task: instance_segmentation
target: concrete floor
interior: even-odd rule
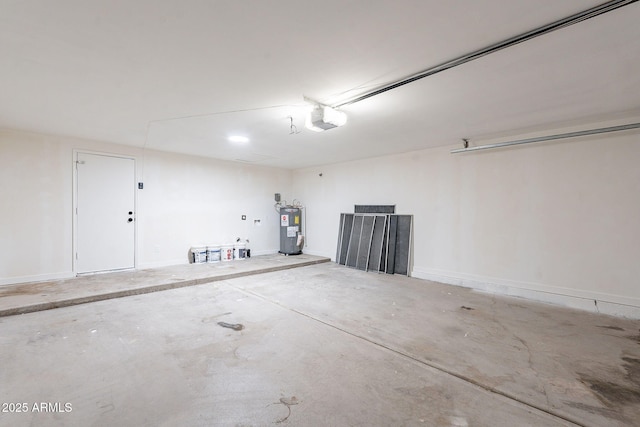
[[[105,274],[92,274],[61,280],[0,286],[0,317],[33,312],[104,300],[178,288],[262,273],[282,270],[331,261],[327,258],[308,255],[287,256],[272,254],[226,262],[178,265],[160,268],[116,272]]]
[[[26,403],[27,412],[0,412],[1,426],[188,426],[550,426],[561,425],[616,426],[640,425],[640,322],[481,293],[417,279],[361,272],[331,263],[318,264],[212,282],[192,286],[0,318],[0,394],[5,410],[15,409],[17,403]],[[220,326],[218,322],[243,325],[240,331]],[[44,402],[46,411],[34,411]]]

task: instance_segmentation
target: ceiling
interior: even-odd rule
[[[640,3],[635,3],[342,108],[349,118],[346,126],[318,133],[304,129],[305,96],[330,105],[599,4],[604,0],[350,0],[252,0],[95,0],[0,0],[0,127],[26,130],[286,168],[298,168],[460,143],[462,138],[478,139],[491,135],[506,135],[581,121],[591,121],[640,112]],[[245,135],[251,140],[243,145],[228,142],[229,135]]]

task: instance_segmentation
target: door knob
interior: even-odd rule
[[[134,213],[131,211],[129,211],[128,214],[131,215]]]
[[[128,222],[132,222],[133,220],[133,218],[128,218]]]

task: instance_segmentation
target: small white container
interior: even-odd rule
[[[233,259],[234,251],[234,246],[232,245],[223,245],[220,247],[221,261],[225,262],[234,260]]]
[[[210,263],[215,263],[220,262],[221,258],[221,249],[219,245],[208,245],[207,248],[207,262]]]
[[[191,248],[191,254],[193,263],[205,263],[207,260],[207,248],[204,246],[197,246]]]
[[[234,246],[234,258],[238,260],[242,260],[246,259],[246,244],[244,243],[236,243]]]

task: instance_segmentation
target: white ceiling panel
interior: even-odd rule
[[[636,3],[342,108],[350,116],[346,126],[318,134],[304,129],[304,96],[331,104],[602,3],[584,0],[453,0],[449,1],[421,0],[327,0],[323,2],[300,0],[247,1],[177,0],[154,1],[0,0],[0,127],[94,139],[148,148],[288,168],[302,167],[415,150],[493,134],[506,134],[568,122],[596,120],[640,110],[640,25],[640,4]],[[246,134],[251,140],[243,145],[231,144],[227,139],[230,134]]]

